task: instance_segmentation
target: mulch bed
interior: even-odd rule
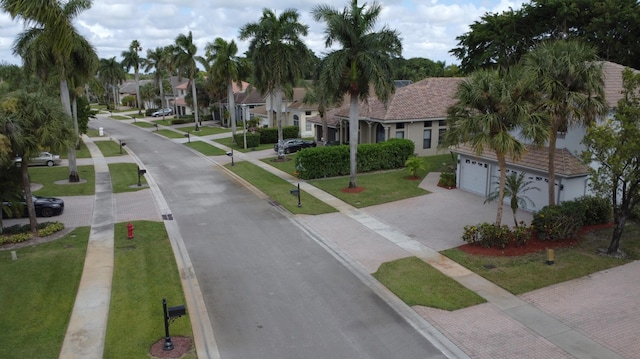
[[[162,348],[164,348],[165,339],[163,338],[158,341],[151,346],[150,351],[150,355],[155,358],[179,358],[188,353],[192,348],[192,342],[191,338],[179,336],[174,336],[176,337],[171,337],[171,342],[173,343],[174,349],[170,351],[166,351]]]
[[[404,178],[411,181],[414,181],[422,179],[420,176],[416,176],[410,175],[409,176],[405,176]]]
[[[365,190],[365,188],[363,187],[356,187],[354,188],[345,188],[341,189],[341,192],[346,193],[359,193]]]
[[[498,248],[485,248],[476,244],[465,244],[457,248],[471,255],[497,256],[518,256],[543,251],[547,249],[553,249],[573,246],[574,245],[584,238],[584,235],[589,232],[613,227],[613,223],[608,223],[606,224],[602,224],[583,227],[579,232],[576,238],[573,238],[561,241],[544,241],[539,239],[535,233],[532,234],[532,238],[523,246],[518,246],[514,243],[509,243],[504,249]]]

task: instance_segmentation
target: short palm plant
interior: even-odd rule
[[[531,186],[532,181],[525,181],[525,173],[519,173],[513,172],[506,177],[504,192],[504,198],[510,198],[510,204],[513,214],[515,225],[517,228],[518,224],[516,217],[517,210],[520,208],[526,209],[528,204],[535,206],[534,202],[524,194],[530,190],[534,190],[541,191],[538,187]],[[484,203],[496,200],[499,196],[499,192],[497,188],[496,190],[490,193]],[[497,181],[493,183],[499,186],[499,182]]]
[[[424,161],[419,157],[415,156],[412,156],[407,159],[405,163],[406,168],[413,177],[418,177],[418,172],[426,170],[426,165]]]

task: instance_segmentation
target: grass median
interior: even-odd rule
[[[4,335],[0,336],[0,358],[57,358],[59,354],[73,307],[83,268],[89,234],[89,226],[76,229],[62,238],[47,243],[15,249],[18,260],[12,260],[8,250],[0,251],[0,286],[4,295],[0,295],[0,308],[3,308],[3,331]]]
[[[185,137],[183,133],[172,131],[174,130],[164,129],[159,129],[161,130],[154,131],[154,132],[166,137],[171,138],[183,138]]]
[[[185,304],[180,278],[169,239],[162,222],[134,221],[134,239],[127,239],[126,223],[118,223],[115,227],[115,263],[109,317],[105,343],[104,358],[148,358],[151,345],[164,337],[164,323],[162,313],[162,299],[166,298],[169,306],[173,306]],[[188,312],[186,317],[177,318],[169,326],[171,336],[182,336],[193,337]],[[191,352],[181,358],[196,358],[195,351]]]
[[[102,153],[104,157],[115,157],[120,156],[127,155],[127,152],[122,148],[120,144],[114,141],[110,140],[104,141],[94,141],[95,145],[99,148]]]
[[[134,163],[113,163],[108,165],[111,177],[112,189],[113,193],[135,192],[139,190],[148,188],[144,175],[138,176],[138,166]],[[138,179],[139,177],[141,186],[138,186]]]
[[[95,194],[95,174],[93,165],[86,165],[77,167],[81,182],[77,183],[68,183],[69,173],[69,168],[56,166],[54,167],[35,167],[29,168],[29,172],[31,183],[38,183],[44,186],[40,189],[32,193],[39,196],[72,196],[91,195]]]
[[[233,167],[229,164],[224,166],[250,183],[292,213],[297,214],[309,214],[313,215],[327,213],[336,212],[334,208],[319,200],[303,191],[300,194],[302,207],[298,207],[298,197],[291,194],[291,190],[295,189],[294,185],[268,172],[253,164],[243,161],[239,161]]]
[[[225,155],[226,151],[223,150],[208,143],[200,141],[193,141],[191,142],[185,143],[185,146],[189,147],[207,156],[218,156]]]

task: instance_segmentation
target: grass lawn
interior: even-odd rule
[[[155,132],[166,137],[171,138],[183,138],[184,136],[184,134],[170,130],[166,129],[161,129],[157,131],[155,131]]]
[[[169,119],[161,120],[163,119],[159,119],[157,120],[153,120],[153,122],[157,123],[159,125],[167,126],[171,126],[171,120]]]
[[[3,330],[4,335],[0,336],[0,358],[57,358],[59,354],[75,299],[83,267],[89,233],[88,226],[76,229],[62,238],[52,242],[16,249],[18,260],[12,261],[9,251],[0,251],[0,287],[3,293],[0,297],[0,307],[2,311]]]
[[[234,151],[237,151],[245,153],[247,152],[256,151],[267,149],[273,149],[273,144],[262,144],[255,148],[250,148],[244,149],[242,145],[243,144],[239,145],[233,143],[233,141],[231,137],[226,138],[217,139],[213,140],[230,148],[234,149]]]
[[[68,183],[69,173],[69,168],[56,166],[52,167],[33,167],[29,168],[29,172],[31,183],[38,183],[44,186],[33,194],[40,196],[68,196],[91,195],[95,194],[95,173],[93,165],[77,166],[80,179],[87,182],[73,183]],[[56,184],[57,181],[64,181],[64,183]]]
[[[114,141],[96,141],[94,142],[100,150],[105,157],[109,157],[122,156],[127,154],[127,152],[121,148],[120,144]]]
[[[82,140],[80,140],[78,149],[76,149],[76,158],[91,158],[90,152],[89,151],[87,147]],[[68,157],[68,151],[64,150],[61,154],[60,152],[60,158],[67,159]]]
[[[113,163],[108,165],[111,177],[113,192],[114,193],[132,192],[147,188],[146,184],[146,180],[142,174],[140,177],[140,181],[142,186],[138,187],[137,185],[138,181],[138,166],[134,163]]]
[[[193,141],[190,143],[185,143],[185,145],[200,152],[201,153],[207,156],[214,156],[225,155],[227,152],[210,144],[205,142],[199,141]]]
[[[120,120],[128,120],[132,118],[130,116],[114,115],[109,117],[113,118],[111,119]],[[120,111],[123,112],[125,111]]]
[[[99,137],[99,130],[95,129],[88,128],[87,133],[86,133],[88,137]]]
[[[341,190],[349,186],[349,176],[333,178],[312,180],[309,183],[327,192],[357,208],[360,208],[404,199],[431,193],[419,187],[420,180],[411,180],[407,179],[408,173],[404,170],[394,170],[392,171],[370,173],[358,175],[357,180],[358,187],[363,187],[364,191],[357,193],[345,193]]]
[[[624,230],[621,248],[629,255],[624,260],[600,255],[596,253],[597,249],[607,247],[609,243],[612,229],[607,229],[589,233],[584,240],[573,247],[555,249],[555,265],[546,265],[546,251],[515,257],[503,257],[470,255],[456,248],[447,250],[441,253],[514,294],[520,294],[558,283],[582,277],[589,274],[624,264],[640,258],[640,225],[634,222],[628,223]]]
[[[195,130],[195,126],[191,126],[187,127],[180,127],[175,129],[182,131],[187,132],[194,136],[206,136],[211,135],[231,132],[231,130],[225,128],[206,126],[200,126],[199,128],[200,130],[196,132]]]
[[[409,306],[419,305],[452,311],[486,302],[483,298],[463,286],[454,280],[448,277],[416,257],[409,257],[389,262],[383,263],[373,276],[395,294]]]
[[[154,127],[154,125],[148,122],[140,121],[139,121],[132,123],[135,125],[142,128],[150,128]]]
[[[232,166],[229,164],[224,166],[246,180],[266,194],[272,199],[280,204],[290,212],[296,214],[311,214],[311,215],[335,212],[334,208],[328,205],[303,191],[300,193],[302,207],[297,206],[298,203],[297,196],[291,195],[290,190],[296,188],[288,182],[248,162],[242,161]]]
[[[117,223],[115,229],[115,265],[109,317],[106,336],[104,358],[147,358],[151,345],[164,337],[164,328],[162,312],[162,299],[166,297],[168,306],[186,305],[174,256],[163,222],[133,221],[135,238],[131,240],[126,239],[126,223]],[[169,326],[171,336],[184,336],[193,337],[190,322],[188,316],[175,319]],[[195,350],[181,358],[196,358]]]

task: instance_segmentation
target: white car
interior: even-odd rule
[[[154,117],[159,117],[165,115],[165,116],[170,115],[172,114],[173,110],[170,108],[163,108],[165,109],[160,109],[157,111],[152,113],[151,116]]]
[[[61,163],[61,159],[59,155],[55,155],[48,152],[42,152],[38,153],[38,156],[31,158],[28,165],[30,166],[45,165],[50,167],[55,165],[59,165]],[[22,162],[22,157],[16,157],[14,161],[18,167]]]

